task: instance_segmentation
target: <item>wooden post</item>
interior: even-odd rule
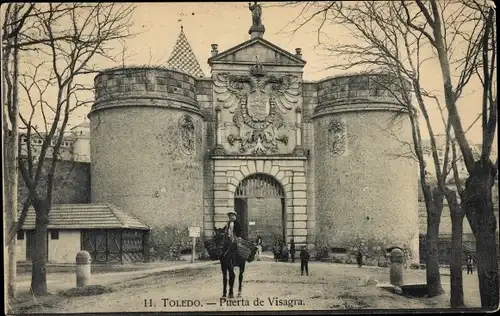
[[[151,232],[151,230],[149,230],[145,232],[144,231],[142,232],[143,236],[143,246],[144,260],[145,262],[149,262],[150,258],[150,245],[149,241]]]
[[[195,255],[196,249],[195,251],[196,243],[196,237],[192,237],[192,252],[191,263],[194,263],[195,259]]]
[[[123,236],[124,238],[123,233],[123,229],[120,229],[120,261],[122,265],[123,263],[123,256],[124,252],[123,251],[124,243]]]
[[[106,262],[108,265],[109,261],[109,230],[106,229],[105,231],[104,229],[105,233],[106,250],[105,254],[106,252]]]

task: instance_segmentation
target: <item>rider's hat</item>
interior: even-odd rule
[[[228,217],[230,214],[234,214],[236,217],[237,213],[233,211],[231,211],[227,213]]]

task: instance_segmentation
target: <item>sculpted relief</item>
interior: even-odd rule
[[[329,153],[333,156],[341,156],[346,150],[347,141],[346,136],[346,128],[345,124],[342,120],[335,118],[330,120],[328,127],[328,145]]]
[[[192,117],[188,115],[185,115],[180,118],[179,124],[180,138],[181,136],[180,143],[182,151],[189,155],[193,154],[195,150],[195,129]]]
[[[219,73],[214,75],[214,90],[217,97],[217,101],[232,117],[232,122],[225,122],[225,127],[232,127],[230,133],[226,139],[230,146],[238,146],[238,151],[243,154],[247,153],[260,155],[278,153],[278,143],[287,144],[289,131],[285,127],[290,126],[285,117],[287,113],[299,104],[301,91],[300,77],[294,75],[274,76],[269,76],[264,73],[262,67],[258,62],[249,75],[234,75],[227,73]]]

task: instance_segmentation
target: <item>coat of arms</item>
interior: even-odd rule
[[[270,113],[270,106],[269,97],[264,89],[259,88],[251,91],[248,97],[247,112],[254,122],[263,122],[267,118]]]
[[[328,146],[330,154],[334,156],[341,156],[346,150],[346,128],[344,122],[337,118],[333,118],[329,123],[328,128]]]
[[[233,115],[232,125],[238,128],[238,135],[230,134],[227,141],[232,145],[239,141],[239,150],[243,153],[249,150],[255,154],[265,154],[269,151],[276,152],[278,147],[278,142],[288,143],[288,135],[278,135],[278,130],[285,125],[283,114],[298,105],[301,88],[299,77],[293,75],[275,76],[267,76],[257,58],[257,63],[251,70],[251,75],[231,75],[227,73],[214,74],[214,90],[218,96],[216,101],[222,104],[224,108],[228,108]]]
[[[181,148],[186,154],[190,155],[194,153],[195,149],[195,129],[192,117],[188,115],[183,115],[179,121],[180,141]]]

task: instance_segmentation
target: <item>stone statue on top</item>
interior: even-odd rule
[[[260,5],[255,1],[254,2],[253,6],[250,1],[249,4],[249,9],[252,13],[252,23],[253,21],[252,27],[262,27],[262,23],[261,19],[262,13],[262,9]]]

